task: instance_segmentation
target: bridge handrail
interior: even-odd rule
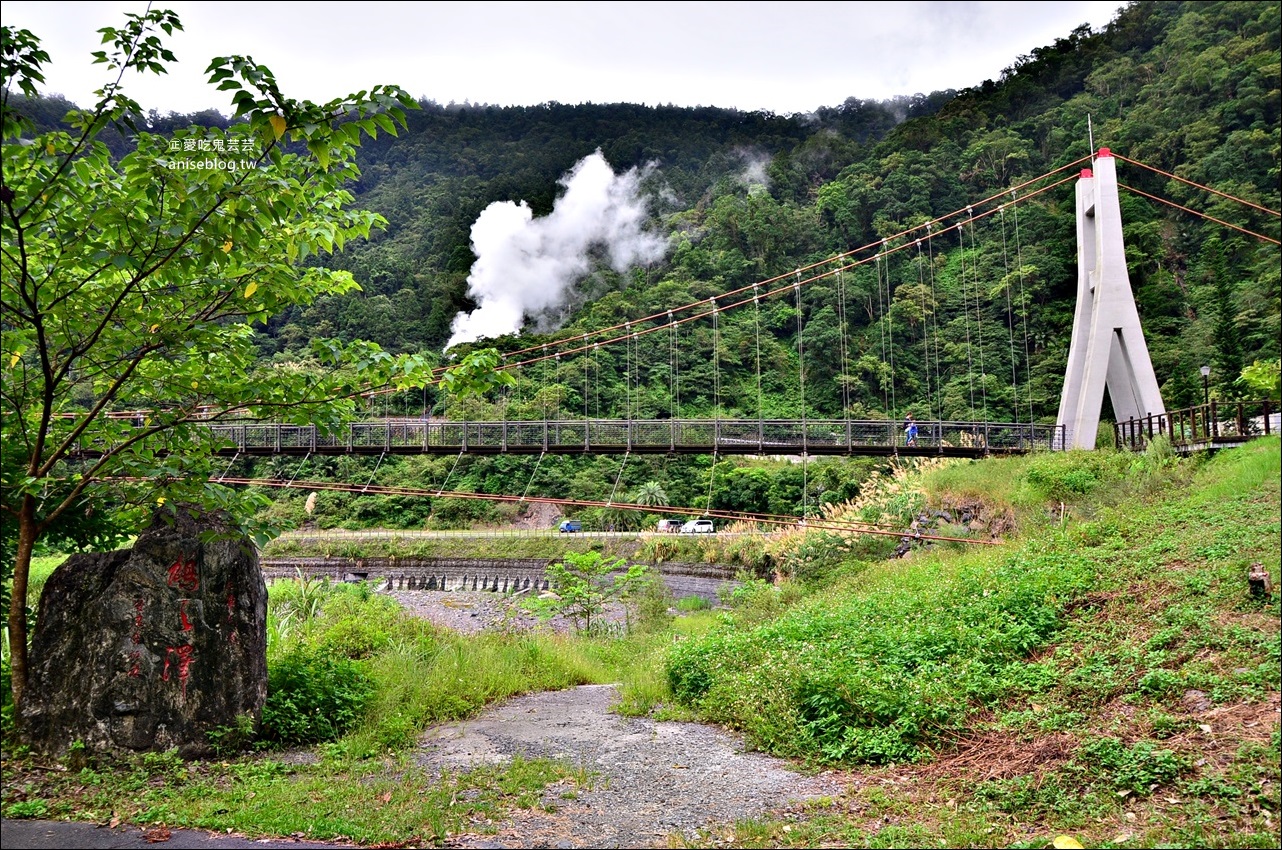
[[[1259,436],[1265,436],[1282,431],[1282,402],[1267,399],[1260,401],[1237,401],[1225,402],[1214,400],[1204,404],[1114,423],[1114,439],[1116,448],[1142,452],[1156,436],[1166,436],[1174,448],[1246,441]]]
[[[324,434],[316,426],[254,421],[206,426],[237,451],[399,450],[428,449],[489,450],[575,448],[702,448],[742,452],[752,448],[763,454],[793,454],[799,448],[834,449],[865,447],[893,448],[905,444],[901,423],[883,419],[682,419],[648,420],[602,419],[463,421],[403,418],[354,422],[335,433]],[[1021,451],[1062,448],[1062,427],[1029,423],[941,421],[919,421],[915,448],[957,447],[976,450]]]

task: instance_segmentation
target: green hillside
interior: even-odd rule
[[[535,217],[548,216],[570,168],[598,148],[616,172],[653,167],[641,181],[653,231],[669,244],[664,259],[622,276],[600,261],[565,302],[561,330],[495,341],[505,351],[647,316],[762,281],[879,240],[1001,192],[1087,155],[1093,143],[1192,183],[1273,210],[1279,209],[1279,19],[1275,4],[1144,2],[1132,4],[1102,33],[1079,30],[1013,60],[1001,79],[973,89],[877,104],[853,99],[809,117],[603,105],[468,109],[425,104],[406,135],[364,150],[360,200],[389,218],[387,233],[336,258],[365,285],[364,299],[317,306],[274,330],[278,348],[315,327],[372,338],[391,346],[442,346],[455,313],[475,306],[463,289],[474,260],[468,232],[484,207],[495,201],[527,201]],[[747,308],[724,314],[719,331],[719,399],[712,398],[713,339],[708,320],[689,326],[681,412],[754,411],[760,406],[749,341],[760,335],[766,413],[797,414],[798,308],[809,347],[806,406],[814,414],[891,412],[911,405],[950,418],[971,407],[973,363],[987,358],[989,418],[1054,417],[1076,292],[1075,234],[1067,188],[1034,199],[966,233],[963,245],[937,240],[929,266],[908,251],[847,276],[807,285],[799,302],[777,297],[756,316]],[[1199,401],[1198,366],[1209,362],[1216,393],[1231,398],[1241,366],[1280,354],[1278,246],[1131,192],[1123,192],[1129,266],[1165,399],[1172,408]],[[583,388],[581,358],[565,357],[562,376],[523,375],[522,400],[542,390],[565,416],[624,407],[626,364],[618,353],[591,368],[596,387]],[[1123,164],[1124,184],[1276,241],[1278,218],[1163,175]],[[673,409],[664,338],[641,341],[644,378],[634,412],[653,416]],[[1018,387],[1010,387],[1012,324],[1018,353]],[[844,336],[849,349],[846,368],[832,356]],[[934,304],[920,305],[924,282],[932,285]],[[894,363],[887,362],[886,338],[895,342]]]

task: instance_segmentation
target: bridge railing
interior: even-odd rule
[[[208,426],[225,443],[227,452],[263,453],[476,452],[643,452],[674,451],[733,454],[837,454],[876,450],[926,454],[948,450],[978,453],[1052,450],[1063,446],[1058,426],[1024,423],[921,421],[914,446],[906,446],[901,423],[887,420],[815,419],[723,419],[494,421],[480,422],[396,419],[356,422],[328,435],[314,427],[271,423],[216,424]]]
[[[1262,401],[1212,402],[1178,410],[1119,422],[1114,425],[1115,446],[1119,449],[1143,451],[1156,436],[1165,436],[1176,449],[1189,449],[1243,441],[1279,432],[1282,421],[1282,405],[1277,401]]]

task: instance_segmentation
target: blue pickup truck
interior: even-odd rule
[[[582,531],[582,527],[581,522],[573,520],[564,520],[559,524],[558,528],[561,533],[576,533]]]

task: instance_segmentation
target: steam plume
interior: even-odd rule
[[[639,191],[641,176],[635,168],[616,176],[599,150],[579,162],[559,181],[566,189],[548,216],[536,220],[526,202],[494,202],[481,212],[471,229],[472,248],[477,258],[468,279],[468,294],[479,306],[472,313],[457,313],[446,349],[460,343],[518,332],[526,320],[544,318],[567,303],[572,286],[590,270],[590,252],[603,247],[614,269],[622,273],[634,265],[661,259],[666,248],[662,239],[642,229],[646,208]]]

